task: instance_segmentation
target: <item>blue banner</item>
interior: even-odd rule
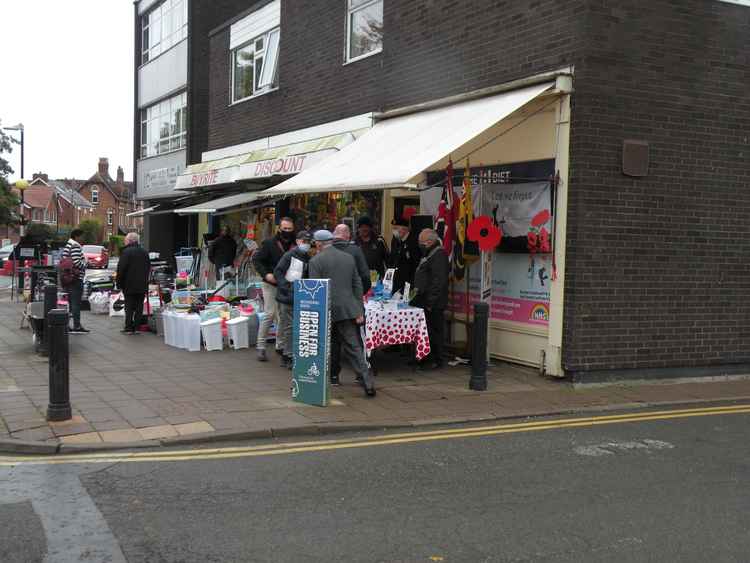
[[[329,399],[329,381],[330,319],[329,280],[318,280],[307,279],[294,281],[294,307],[293,330],[294,364],[292,379],[292,397],[295,401],[318,406],[326,406]]]

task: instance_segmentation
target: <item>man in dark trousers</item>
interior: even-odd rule
[[[332,324],[331,332],[341,344],[342,348],[369,398],[376,395],[373,379],[365,359],[363,345],[359,335],[359,325],[364,324],[364,311],[361,278],[357,271],[353,256],[333,247],[333,234],[325,230],[315,232],[314,239],[319,253],[309,261],[309,279],[330,279],[330,316]],[[331,383],[337,384],[338,380]]]
[[[361,249],[365,257],[369,270],[376,271],[381,279],[383,278],[386,266],[389,258],[387,246],[383,238],[375,234],[371,220],[368,216],[362,216],[357,223],[357,236],[354,243]]]
[[[391,244],[390,262],[389,267],[397,269],[395,274],[392,293],[402,290],[407,281],[414,287],[414,275],[421,258],[420,252],[417,239],[417,234],[411,232],[408,220],[402,219],[392,221],[393,227],[393,238]]]
[[[121,332],[130,335],[136,334],[143,321],[142,316],[144,299],[147,292],[150,269],[150,262],[148,254],[139,244],[139,237],[137,233],[128,233],[125,238],[125,245],[118,262],[116,279],[118,286],[124,295],[125,305],[125,325]]]
[[[288,217],[283,217],[280,222],[278,232],[274,237],[264,240],[259,249],[253,254],[252,261],[258,274],[263,280],[262,287],[264,306],[264,315],[259,327],[257,343],[257,359],[263,362],[267,361],[266,348],[266,342],[269,329],[275,320],[278,328],[278,310],[276,298],[277,282],[273,272],[284,254],[295,246],[295,230],[294,221]],[[280,339],[276,338],[276,352],[283,356]]]
[[[208,256],[209,260],[214,264],[216,268],[217,280],[224,279],[221,275],[224,268],[233,266],[235,257],[237,250],[237,245],[228,228],[224,225],[220,230],[219,236],[211,242],[209,249]]]
[[[415,286],[417,290],[417,294],[414,300],[414,304],[424,309],[428,329],[431,351],[429,357],[424,360],[420,366],[421,370],[441,369],[443,362],[442,354],[444,338],[444,312],[448,303],[449,261],[436,232],[431,229],[423,229],[418,238],[422,257],[415,274]]]
[[[81,304],[83,293],[83,284],[85,276],[86,262],[82,252],[83,230],[79,229],[73,229],[70,234],[70,238],[64,248],[61,257],[65,259],[69,258],[72,263],[72,275],[70,281],[61,283],[64,291],[68,293],[70,311],[73,322],[73,327],[68,331],[72,334],[85,334],[91,332],[82,326],[81,321]]]

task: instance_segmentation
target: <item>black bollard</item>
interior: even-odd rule
[[[44,288],[44,319],[42,323],[42,332],[41,339],[40,354],[45,356],[48,354],[49,346],[49,332],[47,324],[47,317],[50,311],[56,308],[57,304],[57,285],[49,285]]]
[[[489,310],[489,304],[484,302],[480,302],[474,305],[474,319],[472,335],[472,340],[471,377],[469,383],[470,390],[483,391],[487,389],[487,379],[486,375],[487,365],[488,328]]]
[[[62,421],[71,419],[72,415],[69,394],[69,354],[68,331],[68,311],[60,309],[52,309],[47,316],[47,330],[49,334],[49,401],[47,416],[47,421]]]

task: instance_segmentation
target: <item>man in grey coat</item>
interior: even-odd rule
[[[314,240],[319,253],[309,261],[309,279],[330,279],[331,314],[333,345],[338,342],[362,384],[368,397],[373,397],[377,393],[365,359],[363,346],[359,334],[359,325],[364,322],[364,308],[362,300],[362,282],[357,270],[354,258],[333,246],[333,235],[329,231],[321,230],[314,233]]]

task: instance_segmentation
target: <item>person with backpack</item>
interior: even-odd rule
[[[69,332],[73,334],[85,334],[91,332],[81,325],[81,304],[83,293],[83,283],[85,275],[86,262],[82,252],[81,244],[84,232],[80,229],[72,229],[70,238],[64,248],[59,266],[59,272],[60,284],[64,291],[68,293],[68,298],[73,325]]]

